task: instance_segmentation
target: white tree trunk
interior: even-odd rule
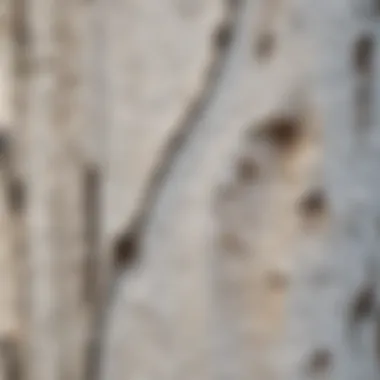
[[[380,328],[378,271],[379,263],[380,189],[377,171],[380,160],[379,120],[380,84],[379,26],[380,6],[376,0],[125,0],[84,2],[79,0],[5,0],[1,2],[3,23],[0,38],[0,140],[9,143],[0,164],[0,380],[72,380],[238,380],[375,379],[379,377]]]
[[[312,3],[305,1],[241,1],[238,6],[238,14],[215,90],[197,119],[190,136],[173,159],[139,238],[140,262],[123,276],[110,325],[110,345],[103,378],[176,378],[303,379],[321,376],[337,379],[377,378],[378,374],[376,351],[376,289],[377,257],[376,252],[377,188],[375,168],[377,164],[376,63],[376,12],[368,2],[346,1]]]

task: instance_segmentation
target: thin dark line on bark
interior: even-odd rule
[[[356,109],[356,120],[357,128],[362,129],[367,129],[372,123],[372,111],[373,106],[372,102],[373,90],[373,78],[375,47],[374,37],[370,34],[364,34],[358,38],[355,42],[353,54],[354,65],[356,77],[355,99]]]
[[[88,252],[91,256],[88,263],[87,274],[88,288],[85,290],[90,299],[89,333],[85,361],[85,371],[84,376],[85,380],[92,380],[100,377],[99,370],[100,350],[102,335],[102,330],[104,315],[104,310],[107,305],[104,299],[104,279],[108,280],[109,270],[108,264],[103,270],[107,273],[100,273],[100,267],[103,263],[101,219],[102,197],[104,186],[100,178],[93,177],[94,173],[87,172],[85,182],[85,194],[93,199],[87,199],[87,237],[96,239],[92,234],[97,234],[96,241],[89,242]],[[92,93],[97,95],[92,98],[94,102],[90,123],[93,123],[99,150],[99,159],[96,163],[97,167],[92,170],[98,170],[98,175],[106,169],[106,133],[109,110],[107,100],[109,93],[107,82],[109,55],[107,39],[109,32],[108,28],[109,18],[107,0],[92,1],[88,28],[92,35],[91,40],[91,59],[89,84],[92,88]],[[91,225],[89,223],[90,211],[94,219]],[[93,206],[97,208],[96,212],[88,210]],[[89,252],[93,246],[97,251]],[[92,287],[90,295],[90,287]]]
[[[101,217],[99,208],[100,204],[100,176],[99,169],[91,165],[85,170],[84,177],[85,212],[86,228],[85,234],[86,240],[86,256],[84,272],[84,298],[90,311],[90,334],[87,347],[85,369],[85,379],[91,380],[96,378],[97,374],[95,371],[96,360],[98,360],[98,345],[100,344],[97,330],[99,314],[101,310],[96,287],[97,266],[97,262],[99,246],[99,221]]]
[[[232,36],[229,42],[221,49],[217,49],[214,54],[213,62],[211,63],[205,76],[203,90],[195,100],[188,108],[184,116],[183,120],[179,122],[180,127],[176,128],[176,131],[168,143],[163,156],[153,172],[154,173],[146,187],[146,191],[141,204],[144,205],[142,210],[136,214],[132,221],[123,231],[134,231],[136,235],[140,235],[139,231],[143,229],[150,217],[150,212],[160,197],[160,190],[163,184],[170,180],[171,169],[176,160],[178,154],[186,144],[198,122],[203,116],[205,110],[207,109],[215,94],[220,77],[223,72],[225,62],[230,47],[233,42]],[[227,23],[231,36],[234,34],[237,10],[234,8],[226,10],[226,16],[216,32],[216,37],[219,28],[224,30]],[[231,12],[235,14],[231,18]]]
[[[99,205],[100,198],[99,194],[100,186],[100,175],[99,171],[95,165],[89,165],[84,172],[84,182],[83,186],[84,196],[85,231],[86,251],[84,287],[84,298],[87,304],[92,308],[96,300],[96,290],[94,286],[96,279],[96,261],[99,244],[98,238],[99,234],[98,221],[101,216],[100,214]]]
[[[217,41],[212,41],[210,48],[214,50],[213,58],[205,75],[202,89],[192,104],[188,106],[183,118],[175,132],[167,144],[164,154],[157,164],[152,176],[145,188],[145,194],[141,202],[142,208],[137,212],[132,220],[115,238],[116,244],[128,236],[128,246],[132,247],[134,252],[130,252],[131,256],[138,257],[141,241],[155,204],[159,201],[162,188],[166,182],[170,180],[171,169],[182,149],[187,143],[197,125],[212,101],[218,89],[218,84],[223,73],[229,52],[234,41],[234,37],[237,27],[237,19],[240,3],[239,7],[227,4],[224,17],[214,35],[216,39],[220,30],[226,32],[226,26],[229,28],[228,32],[231,36],[226,43],[221,46]],[[89,370],[87,380],[101,380],[101,365],[103,356],[104,338],[111,306],[116,298],[117,284],[127,268],[117,270],[107,292],[108,296],[102,310],[98,313],[94,333],[91,357],[89,361]]]

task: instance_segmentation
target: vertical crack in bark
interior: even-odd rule
[[[135,235],[139,235],[144,226],[149,219],[152,206],[157,203],[160,194],[160,190],[167,181],[177,157],[183,146],[186,145],[199,120],[207,109],[214,96],[218,84],[223,71],[226,58],[230,47],[233,42],[233,37],[236,26],[236,21],[238,10],[234,7],[226,7],[225,16],[214,35],[214,53],[212,61],[209,65],[208,71],[205,76],[204,83],[201,92],[189,107],[182,120],[164,150],[164,154],[159,163],[157,164],[152,176],[146,187],[145,195],[140,205],[144,205],[141,211],[137,213],[130,224],[126,227],[124,231],[135,231]],[[220,31],[224,35],[228,34],[227,42],[220,45]]]
[[[97,341],[98,337],[96,327],[97,329],[98,307],[96,287],[93,285],[96,283],[97,267],[96,261],[98,256],[99,238],[99,221],[101,217],[99,210],[100,202],[100,184],[99,171],[96,167],[92,165],[86,168],[84,175],[84,186],[83,186],[85,206],[85,230],[86,252],[84,272],[84,299],[90,312],[89,326],[90,335],[88,338],[85,369],[85,379],[91,380],[96,378],[97,374],[94,370],[98,359],[97,355],[99,342]]]
[[[99,187],[100,183],[99,174],[99,170],[93,165],[87,167],[84,174],[84,197],[85,230],[86,252],[84,282],[84,299],[89,306],[92,307],[96,299],[96,290],[94,287],[96,272],[96,260],[99,243],[98,240],[99,232],[98,225],[98,221],[100,217],[99,210],[99,203],[100,199],[99,194]]]
[[[11,74],[13,86],[10,102],[13,108],[13,119],[12,132],[10,140],[11,145],[8,149],[10,154],[7,189],[8,195],[8,206],[11,214],[13,226],[11,248],[14,259],[16,283],[15,298],[15,311],[17,315],[16,323],[22,333],[25,329],[28,305],[28,298],[26,290],[28,286],[28,272],[26,265],[25,212],[27,197],[27,191],[23,167],[24,163],[24,133],[28,86],[30,62],[28,51],[30,40],[29,26],[27,12],[27,0],[12,0],[10,26],[12,38],[12,61]],[[8,380],[20,380],[26,376],[26,363],[25,356],[26,352],[24,335],[19,335],[15,338],[3,343],[2,349],[8,360]]]
[[[13,138],[8,128],[0,134],[0,177],[2,189],[4,196],[5,207],[4,212],[6,213],[5,218],[10,221],[16,216],[21,216],[23,211],[23,197],[24,193],[23,184],[15,172],[14,160],[15,156]],[[4,376],[4,380],[21,380],[22,363],[20,359],[21,349],[22,342],[19,341],[19,337],[12,332],[8,334],[3,333],[0,339],[0,356],[2,376]],[[17,271],[20,264],[19,257],[18,241],[15,238],[14,233],[7,237],[11,240],[8,249],[10,250],[7,254],[12,256],[11,268],[8,263],[7,271],[12,271],[12,283],[7,286],[15,286]],[[17,309],[9,310],[4,310],[5,313],[16,313],[19,311],[16,305],[11,306]],[[14,319],[19,316],[13,314]],[[18,321],[13,321],[17,324]],[[9,307],[10,305],[4,305]]]
[[[372,110],[373,106],[372,102],[373,84],[374,57],[375,51],[375,42],[373,36],[368,34],[359,37],[354,47],[354,66],[356,73],[356,87],[355,91],[356,111],[356,120],[357,128],[368,128],[372,123]]]
[[[203,80],[203,85],[197,97],[187,109],[175,132],[168,142],[163,155],[160,159],[146,187],[145,194],[141,202],[142,208],[135,215],[131,222],[116,236],[114,248],[119,257],[120,251],[117,247],[126,242],[130,250],[127,256],[137,258],[139,253],[141,240],[151,216],[154,205],[159,202],[162,187],[169,181],[170,174],[178,156],[188,141],[213,99],[218,90],[218,84],[223,75],[227,57],[233,44],[237,26],[238,15],[243,3],[236,4],[227,2],[223,19],[215,32],[211,48],[214,49],[213,56]],[[115,271],[112,281],[107,292],[108,296],[105,304],[97,314],[97,320],[93,328],[93,341],[88,366],[87,380],[92,380],[101,378],[101,366],[105,333],[112,304],[117,296],[116,291],[120,276],[129,268],[123,267]],[[123,262],[127,265],[133,261],[128,260]],[[223,36],[223,43],[219,40],[222,32]]]

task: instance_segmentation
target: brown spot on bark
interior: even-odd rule
[[[220,244],[223,250],[225,250],[229,252],[230,253],[242,253],[244,250],[244,245],[242,241],[239,237],[239,236],[231,232],[225,232],[221,234],[220,239]]]
[[[216,48],[220,49],[224,49],[229,45],[232,38],[232,30],[231,25],[227,22],[223,22],[216,31],[214,37],[214,41]]]
[[[289,277],[284,274],[277,271],[273,271],[269,273],[268,272],[266,280],[269,286],[272,290],[276,290],[280,291],[285,289],[289,284]]]
[[[138,235],[132,231],[122,235],[115,241],[114,248],[113,253],[114,251],[114,266],[116,270],[125,269],[129,267],[136,262],[138,255]]]
[[[359,290],[355,296],[353,302],[351,312],[351,321],[354,325],[369,316],[373,312],[375,304],[375,292],[374,288],[370,285],[366,285],[366,286]]]
[[[374,52],[374,48],[375,44],[374,39],[371,35],[365,34],[358,39],[355,44],[353,55],[354,66],[358,73],[364,74],[372,72]]]
[[[10,209],[12,213],[18,214],[22,212],[25,208],[25,204],[26,192],[24,183],[18,178],[10,178],[8,185],[8,204]]]
[[[268,59],[272,55],[275,48],[275,38],[272,32],[266,31],[268,32],[263,32],[260,36],[259,34],[258,40],[256,43],[254,51],[255,51],[255,55],[261,60],[264,59]]]
[[[314,217],[319,216],[325,211],[326,207],[326,198],[323,191],[320,189],[314,189],[301,198],[299,206],[300,206],[300,211],[304,217],[310,218]]]
[[[373,81],[374,57],[375,44],[374,39],[371,35],[365,34],[359,38],[355,45],[353,54],[354,66],[357,73],[355,93],[356,117],[356,124],[358,128],[368,127],[372,122],[372,117],[371,112],[373,107],[371,101],[373,89]]]
[[[310,375],[320,375],[325,373],[331,369],[332,363],[332,356],[331,352],[327,349],[317,349],[311,356],[308,363],[307,367],[307,371],[308,371]]]
[[[259,167],[257,163],[253,160],[248,157],[240,157],[237,163],[236,171],[237,177],[237,179],[241,182],[250,182],[258,177],[259,173]]]
[[[0,135],[0,159],[3,164],[4,159],[8,158],[10,151],[11,140],[9,135],[7,133],[3,132],[1,132]]]
[[[301,135],[301,120],[295,117],[285,116],[279,116],[268,120],[260,125],[255,134],[256,137],[261,138],[266,140],[275,146],[281,149],[286,150],[291,149],[298,141]]]

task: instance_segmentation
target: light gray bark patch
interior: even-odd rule
[[[247,247],[239,236],[231,231],[225,231],[220,233],[219,240],[219,245],[223,252],[232,253],[238,255],[244,254],[247,250],[248,247]]]
[[[375,353],[377,362],[380,368],[380,311],[378,310],[376,314],[376,319],[375,324],[376,322],[375,329]]]

